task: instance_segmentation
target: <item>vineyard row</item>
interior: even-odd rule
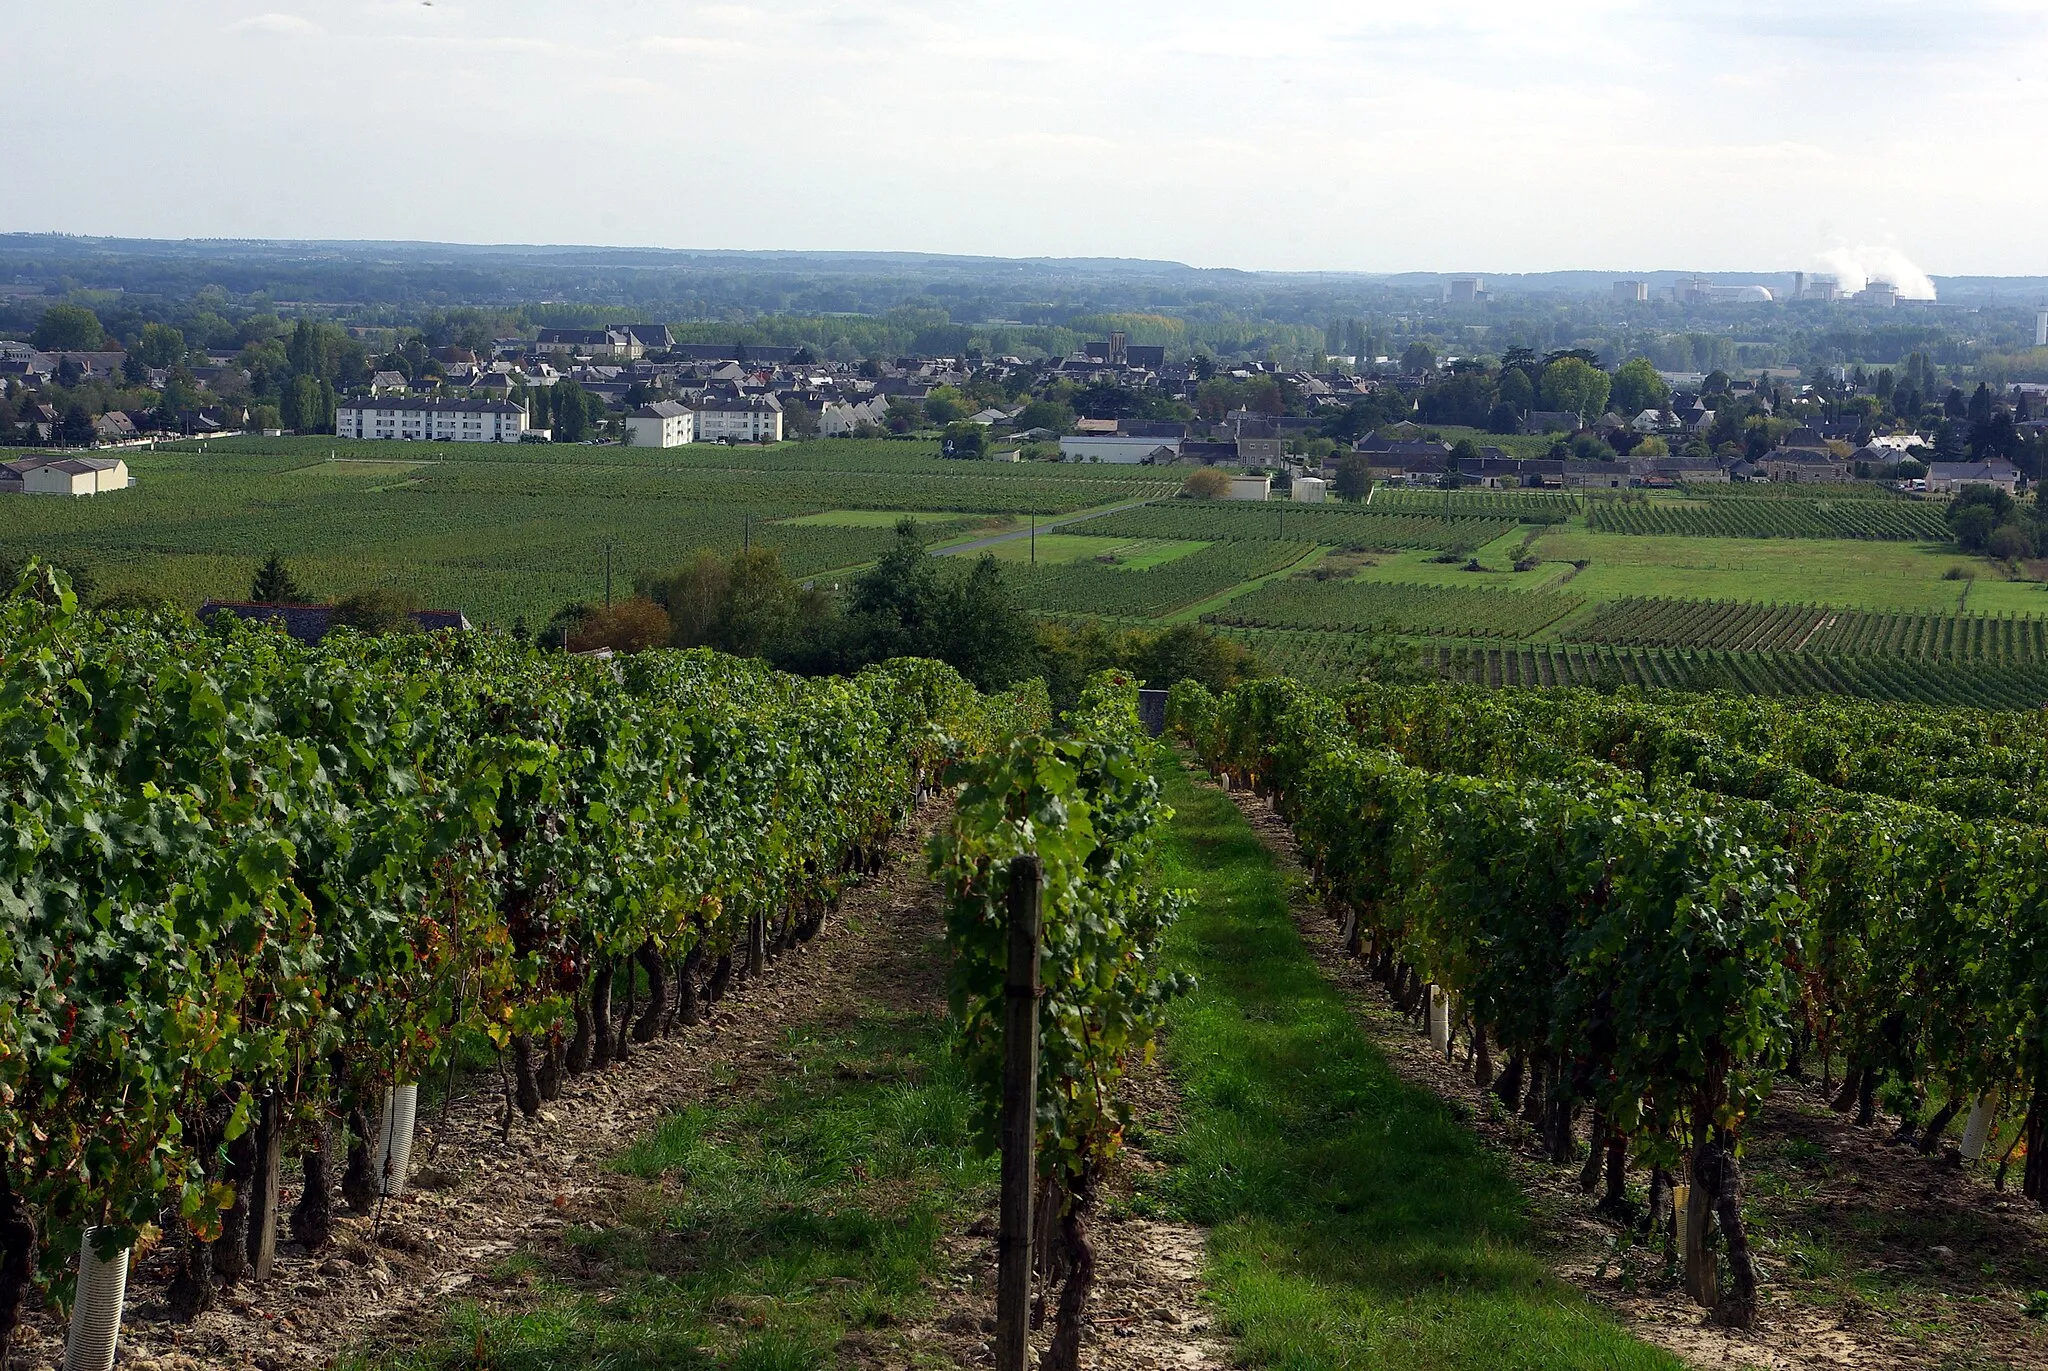
[[[1471,1044],[1476,1084],[1536,1125],[1556,1164],[1587,1155],[1583,1175],[1619,1211],[1630,1163],[1650,1170],[1649,1233],[1684,1240],[1688,1292],[1722,1321],[1746,1327],[1756,1316],[1756,1277],[1738,1198],[1742,1134],[1781,1077],[1843,1069],[1841,1104],[1872,1124],[1881,1091],[1907,1102],[1897,1137],[1929,1152],[1965,1114],[1962,1160],[2018,1159],[2024,1196],[2048,1202],[2048,1125],[2040,1092],[2048,1073],[2048,831],[2007,817],[1978,818],[1831,784],[1729,740],[1759,722],[1739,701],[1726,728],[1711,727],[1712,700],[1678,710],[1572,692],[1478,693],[1443,687],[1363,689],[1342,701],[1274,681],[1240,688],[1219,701],[1191,684],[1176,688],[1169,715],[1210,769],[1268,795],[1294,829],[1314,881],[1347,940],[1446,1050],[1454,1034]],[[1940,729],[1901,719],[1878,774],[1908,786]],[[1686,1222],[1675,1222],[1676,1185],[1688,1186]],[[1820,727],[1842,722],[1822,704]]]
[[[1240,584],[1285,568],[1315,551],[1314,543],[1286,541],[1221,541],[1148,569],[1127,569],[1086,561],[1019,568],[1010,573],[1020,603],[1031,610],[1053,614],[1078,614],[1114,617],[1158,617],[1207,599]]]
[[[2048,662],[2048,618],[1930,611],[1876,611],[1815,606],[1632,597],[1603,603],[1586,621],[1566,633],[1571,641],[1634,646],[1701,647],[1745,651],[1801,652],[1828,656],[1885,657],[1911,661],[2034,664]]]
[[[1588,527],[1596,531],[1624,534],[1735,538],[1809,538],[1878,540],[1947,541],[1949,535],[1940,504],[1898,499],[1796,499],[1780,497],[1726,497],[1702,499],[1683,504],[1630,500],[1596,500],[1589,503]]]
[[[1298,576],[1273,581],[1234,600],[1205,619],[1216,624],[1242,628],[1306,629],[1339,632],[1376,631],[1461,637],[1516,639],[1535,635],[1579,607],[1582,602],[1577,596],[1543,591],[1488,590],[1355,580],[1320,580]]]
[[[1516,530],[1516,519],[1479,514],[1444,517],[1439,513],[1380,512],[1362,505],[1299,505],[1284,503],[1166,501],[1107,514],[1065,526],[1065,532],[1120,537],[1183,540],[1304,540],[1332,546],[1389,549],[1471,550]]]
[[[189,1318],[214,1299],[214,1274],[234,1281],[261,1244],[237,1226],[275,1210],[277,1170],[246,1159],[296,1152],[306,1180],[290,1229],[311,1249],[327,1241],[334,1185],[360,1204],[397,1182],[371,1122],[475,1034],[506,1054],[516,1109],[531,1118],[563,1080],[697,1015],[774,950],[814,936],[942,766],[1004,724],[1045,718],[1043,690],[989,702],[938,663],[900,661],[850,679],[803,680],[709,652],[652,652],[612,663],[533,653],[493,634],[450,635],[426,643],[343,635],[308,650],[273,632],[83,618],[56,576],[36,570],[0,607],[0,788],[10,815],[0,897],[0,1273],[39,1275],[61,1301],[82,1238],[108,1259],[157,1224],[180,1255],[169,1307]],[[0,1347],[19,1307],[0,1298]],[[629,1002],[643,978],[648,996],[636,1019]]]

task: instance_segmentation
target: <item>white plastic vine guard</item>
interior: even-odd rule
[[[1968,1117],[1959,1150],[1963,1161],[1974,1162],[1980,1160],[1984,1154],[1998,1110],[1998,1093],[1994,1090],[1977,1098]]]
[[[374,1163],[382,1195],[401,1196],[406,1187],[415,1126],[418,1086],[414,1083],[399,1085],[387,1090],[380,1115]]]
[[[64,1371],[113,1371],[132,1248],[124,1248],[111,1259],[101,1260],[93,1248],[93,1230],[88,1229],[82,1239],[79,1257],[77,1287],[70,1332],[65,1348]]]

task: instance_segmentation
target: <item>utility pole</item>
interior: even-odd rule
[[[998,1257],[997,1318],[994,1351],[994,1371],[1028,1371],[1034,1190],[1041,921],[1041,863],[1036,855],[1014,857],[1008,868],[1008,949],[1005,980]]]
[[[751,544],[751,514],[746,512],[743,516],[743,552],[750,552]]]
[[[1035,568],[1035,510],[1031,515],[1030,554],[1030,564]]]

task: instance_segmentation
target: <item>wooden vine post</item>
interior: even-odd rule
[[[273,1089],[266,1094],[262,1104],[256,1144],[256,1171],[248,1235],[249,1258],[254,1279],[268,1281],[273,1274],[277,1241],[279,1187],[282,1173],[282,1152],[285,1128],[283,1095]]]
[[[1009,917],[1000,1134],[1001,1162],[995,1371],[1027,1371],[1029,1364],[1030,1296],[1032,1267],[1033,1195],[1036,1179],[1035,1139],[1038,1066],[1038,1001],[1040,993],[1041,894],[1042,876],[1039,857],[1029,855],[1014,857],[1009,868],[1008,907]]]

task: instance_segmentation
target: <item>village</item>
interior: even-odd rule
[[[473,349],[360,330],[364,377],[293,381],[300,398],[289,430],[360,440],[503,443],[576,442],[659,448],[841,437],[941,436],[945,456],[1216,468],[1235,473],[1231,498],[1364,499],[1372,484],[1626,491],[1729,482],[1816,484],[1875,481],[1905,492],[1943,494],[1976,483],[2014,492],[2038,472],[2048,386],[1945,387],[1918,353],[1901,370],[1756,368],[1706,373],[1661,371],[1639,356],[1609,370],[1587,349],[1467,359],[1413,343],[1399,356],[1328,355],[1314,368],[1187,355],[1113,331],[1066,356],[908,356],[825,362],[806,347],[678,342],[666,325],[623,323],[596,329],[545,328]],[[248,349],[152,368],[128,350],[52,351],[0,340],[0,435],[65,450],[0,463],[0,492],[94,495],[127,488],[127,471],[104,451],[182,438],[287,432],[278,408],[248,399],[254,368]],[[158,394],[158,405],[86,412],[79,399],[97,383]]]

